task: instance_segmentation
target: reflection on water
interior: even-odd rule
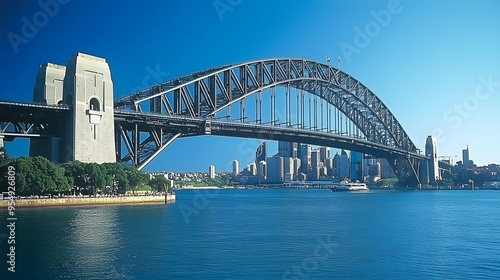
[[[500,209],[500,192],[490,191],[399,192],[393,191],[374,191],[369,194],[332,193],[328,190],[228,190],[210,198],[203,209],[190,216],[190,223],[186,223],[181,205],[195,207],[196,192],[179,190],[175,204],[99,206],[19,209],[17,213],[19,223],[16,227],[16,275],[19,279],[281,279],[285,272],[292,271],[289,279],[498,279],[500,268],[498,262],[500,222],[497,214]],[[328,237],[335,246],[323,259],[310,263],[306,261],[315,260],[318,241]],[[6,221],[6,213],[0,211],[0,220]]]
[[[96,207],[94,208],[79,208],[69,222],[67,229],[67,241],[62,244],[71,244],[70,250],[68,250],[67,263],[67,267],[71,267],[80,271],[82,277],[87,276],[86,271],[92,272],[90,275],[100,274],[104,278],[115,279],[120,276],[115,268],[116,254],[120,246],[120,237],[116,229],[117,219],[116,207]]]

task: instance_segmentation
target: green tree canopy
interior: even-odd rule
[[[146,184],[149,180],[149,175],[135,168],[130,166],[126,166],[124,169],[127,175],[128,181],[129,179],[130,190],[136,190],[137,187],[141,185]]]
[[[72,189],[67,179],[64,175],[64,170],[52,163],[47,159],[43,157],[22,157],[12,161],[9,165],[15,168],[16,176],[16,194],[21,195],[30,195],[53,194],[68,192]],[[7,165],[3,165],[0,172],[4,178],[6,177]]]
[[[61,167],[64,169],[64,173],[66,177],[72,177],[69,181],[73,183],[73,186],[90,193],[95,194],[96,189],[100,189],[104,188],[105,184],[105,173],[100,165],[96,163],[83,163],[79,161],[65,162]]]
[[[151,179],[149,183],[152,188],[157,191],[161,192],[165,190],[165,185],[167,185],[168,187],[169,183],[168,180],[162,175],[158,175]]]
[[[4,147],[0,147],[0,166],[1,166],[8,161],[8,157],[6,149]]]
[[[125,193],[129,188],[129,179],[127,178],[127,174],[122,163],[102,163],[102,169],[104,173],[106,187],[107,186],[111,187],[111,192],[114,193],[118,192],[119,193]]]

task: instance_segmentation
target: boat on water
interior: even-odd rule
[[[365,183],[357,182],[341,181],[340,183],[334,184],[332,188],[331,189],[330,187],[331,191],[337,192],[335,191],[369,191],[369,189],[366,185]]]

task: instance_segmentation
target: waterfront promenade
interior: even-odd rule
[[[175,194],[170,194],[165,197],[165,195],[146,195],[132,196],[90,197],[67,197],[45,198],[24,198],[15,200],[15,207],[32,207],[55,206],[91,205],[116,204],[129,204],[152,203],[171,203],[175,202],[176,196]],[[0,207],[7,207],[10,200],[5,199],[0,201]]]

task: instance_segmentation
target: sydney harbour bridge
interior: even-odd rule
[[[302,59],[283,58],[261,60],[212,68],[172,79],[116,99],[112,108],[114,121],[114,147],[117,161],[129,163],[139,169],[143,168],[174,141],[179,138],[203,135],[213,135],[285,141],[345,149],[359,152],[388,160],[402,185],[416,186],[420,184],[420,168],[428,158],[420,152],[396,118],[382,101],[367,87],[350,75],[328,64]],[[66,78],[61,100],[53,105],[48,102],[36,103],[0,102],[0,134],[8,141],[16,137],[49,138],[58,135],[63,138],[65,134],[60,132],[62,127],[69,127],[62,122],[78,107],[73,99],[66,96]],[[87,100],[85,106],[98,106],[85,110],[94,127],[100,123],[91,120],[96,116],[102,118],[102,113],[97,111],[104,109],[104,100],[100,101]],[[60,150],[59,161],[65,161]]]

